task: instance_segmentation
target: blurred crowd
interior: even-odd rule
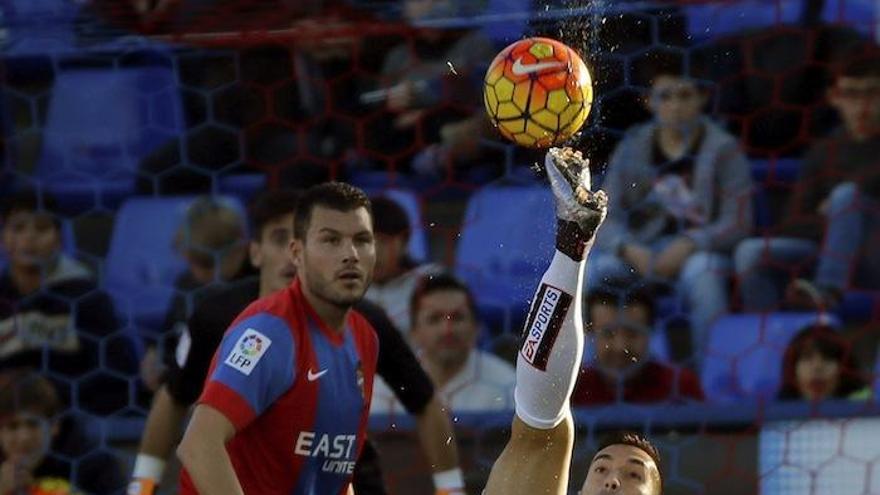
[[[9,60],[10,88],[3,103],[6,165],[0,214],[0,494],[35,486],[33,493],[53,493],[53,483],[73,484],[89,493],[111,493],[126,482],[117,459],[88,445],[92,418],[141,417],[172,366],[187,355],[193,316],[223,312],[215,291],[249,280],[292,279],[296,274],[282,256],[290,233],[276,232],[257,206],[272,196],[332,179],[353,182],[372,195],[377,247],[375,278],[366,298],[382,309],[416,356],[447,407],[455,414],[512,410],[516,341],[524,313],[498,319],[492,310],[497,301],[473,286],[471,272],[459,270],[450,250],[463,230],[461,215],[471,198],[486,188],[546,188],[530,167],[541,155],[502,143],[486,120],[481,97],[483,72],[499,49],[514,38],[474,24],[434,21],[467,18],[486,10],[485,2],[406,0],[397,12],[329,2],[309,12],[293,12],[289,38],[237,47],[210,46],[174,55],[176,123],[151,121],[149,144],[121,153],[130,161],[128,198],[185,197],[166,247],[174,259],[164,298],[157,303],[152,292],[120,294],[103,259],[116,241],[113,219],[122,204],[98,186],[87,186],[88,205],[68,189],[48,187],[42,178],[62,174],[61,186],[77,182],[79,158],[37,152],[21,137],[51,126],[52,109],[31,115],[24,110],[42,89],[60,86],[63,76],[44,73],[41,58]],[[596,74],[597,105],[578,143],[591,158],[595,186],[610,195],[609,213],[590,258],[583,312],[589,342],[572,404],[587,407],[622,403],[687,403],[739,398],[788,401],[874,400],[880,326],[880,236],[880,50],[869,37],[848,27],[805,18],[787,28],[758,28],[699,42],[690,38],[682,10],[670,6],[615,17],[590,40],[561,36],[580,51]],[[772,385],[755,393],[719,391],[715,374],[729,343],[741,339],[764,343],[771,321],[784,322],[770,368],[758,369]],[[126,27],[154,36],[177,32],[186,21],[207,31],[224,29],[172,5],[133,2]],[[394,387],[380,380],[374,389],[373,415],[407,414]],[[558,23],[535,20],[520,33],[559,36]],[[138,226],[148,236],[171,221],[156,209],[156,217]],[[149,305],[161,307],[160,317],[138,320],[131,315]],[[644,40],[633,34],[634,18],[654,25]],[[255,179],[257,186],[243,185],[224,187],[225,178]],[[448,220],[449,229],[428,225],[428,214]],[[120,66],[137,66],[137,53]],[[81,59],[69,65],[95,70]],[[121,69],[97,63],[107,74]],[[108,8],[94,1],[95,16]],[[43,145],[55,142],[47,129]]]

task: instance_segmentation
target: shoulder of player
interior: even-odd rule
[[[286,321],[289,326],[297,320],[295,311],[291,302],[291,298],[288,290],[283,290],[264,297],[256,299],[246,306],[237,319],[237,320],[259,314],[276,317]]]
[[[230,331],[253,330],[268,336],[273,339],[282,339],[293,344],[298,330],[305,326],[295,324],[296,320],[289,303],[285,302],[283,295],[286,291],[281,292],[259,299],[249,304],[235,319],[230,326]]]

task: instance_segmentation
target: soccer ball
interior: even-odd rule
[[[557,145],[567,140],[579,130],[588,116],[593,98],[591,76],[585,64],[576,52],[561,42],[547,38],[528,38],[514,43],[502,50],[491,63],[484,80],[484,103],[491,121],[503,136],[519,145],[535,148],[542,148]]]

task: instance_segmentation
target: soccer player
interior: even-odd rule
[[[582,291],[585,263],[597,229],[606,217],[607,197],[603,191],[591,192],[588,165],[579,152],[566,149],[551,149],[546,158],[545,165],[556,200],[557,220],[556,249],[553,258],[538,287],[523,333],[522,345],[517,360],[517,380],[515,392],[516,412],[512,425],[511,438],[490,473],[484,495],[532,494],[561,495],[567,493],[574,430],[569,401],[583,353]],[[612,493],[638,493],[660,495],[661,480],[656,456],[639,441],[625,442],[621,439],[603,447],[594,458],[581,491],[582,495],[596,495]]]
[[[294,212],[300,195],[296,190],[281,190],[262,195],[251,208],[251,222],[254,234],[250,244],[250,260],[259,270],[259,277],[248,278],[226,287],[213,289],[204,295],[190,319],[177,347],[166,349],[166,364],[165,381],[155,396],[142,438],[129,490],[130,495],[152,495],[163,474],[165,461],[178,439],[183,421],[189,408],[199,397],[213,357],[225,331],[239,314],[253,301],[284,289],[293,282],[296,272],[289,255],[288,247],[293,235]],[[458,466],[457,448],[451,423],[434,391],[431,381],[399,332],[382,309],[364,299],[353,307],[366,318],[376,331],[380,346],[376,372],[392,385],[395,395],[417,419],[417,430],[427,458],[434,469],[434,481],[439,493],[453,493],[464,487],[463,477]],[[353,481],[354,488],[359,495],[373,495],[385,493],[377,455],[367,441],[357,463]]]
[[[294,218],[294,238],[289,247],[298,278],[290,287],[252,303],[231,325],[214,357],[208,379],[177,452],[183,464],[180,494],[351,494],[350,481],[363,444],[377,359],[378,346],[375,332],[362,316],[351,309],[369,287],[376,256],[369,199],[361,190],[341,183],[328,183],[309,188],[301,198]]]

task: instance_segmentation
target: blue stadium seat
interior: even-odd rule
[[[90,209],[95,206],[113,209],[132,191],[140,159],[158,146],[179,135],[183,128],[183,114],[179,91],[172,69],[161,66],[105,70],[85,69],[62,71],[57,74],[47,115],[42,152],[35,170],[36,179],[50,192],[56,196],[63,209],[76,211]]]
[[[823,321],[836,326],[838,321],[833,317],[811,313],[771,313],[730,315],[720,318],[711,330],[706,354],[703,359],[702,384],[708,400],[719,402],[732,402],[745,399],[773,399],[780,386],[783,354],[792,337],[804,327],[817,321]]]
[[[105,288],[114,299],[117,311],[124,321],[128,321],[137,326],[159,330],[174,291],[173,287],[175,279],[185,268],[184,262],[173,247],[173,240],[178,227],[184,219],[187,208],[195,198],[191,196],[174,197],[135,197],[126,201],[117,214],[113,233],[104,268]],[[244,207],[236,198],[226,197],[230,204],[244,214]]]
[[[876,401],[880,402],[880,356],[875,357],[875,364],[873,372],[873,389],[873,396]]]
[[[839,316],[844,320],[849,321],[866,321],[880,317],[880,291],[864,290],[855,289],[846,291],[840,304],[835,312]]]
[[[683,7],[687,19],[688,33],[694,40],[703,40],[742,33],[742,31],[769,27],[781,24],[792,24],[798,21],[801,13],[801,7],[804,2],[769,2],[762,0],[747,0],[734,2],[693,3]]]
[[[518,322],[510,319],[522,319],[535,289],[554,252],[555,218],[552,192],[546,187],[511,187],[489,186],[477,191],[470,199],[466,210],[456,251],[455,273],[472,288],[481,313],[493,325],[503,320],[504,328],[517,328]]]
[[[7,0],[2,3],[3,23],[4,29],[8,29],[4,41],[4,52],[5,56],[42,55],[66,49],[76,45],[76,34],[74,30],[78,12],[82,7],[81,3],[62,0]]]
[[[243,203],[247,204],[261,191],[266,189],[267,178],[265,174],[251,173],[253,174],[236,174],[221,176],[219,179],[219,193],[225,195],[230,195],[238,197]]]
[[[521,38],[526,31],[532,11],[532,0],[490,0],[483,14],[488,19],[483,24],[482,30],[484,35],[495,42],[504,46]]]
[[[874,36],[878,11],[878,3],[874,0],[826,0],[823,7],[822,18],[825,22],[846,24],[869,36]]]

